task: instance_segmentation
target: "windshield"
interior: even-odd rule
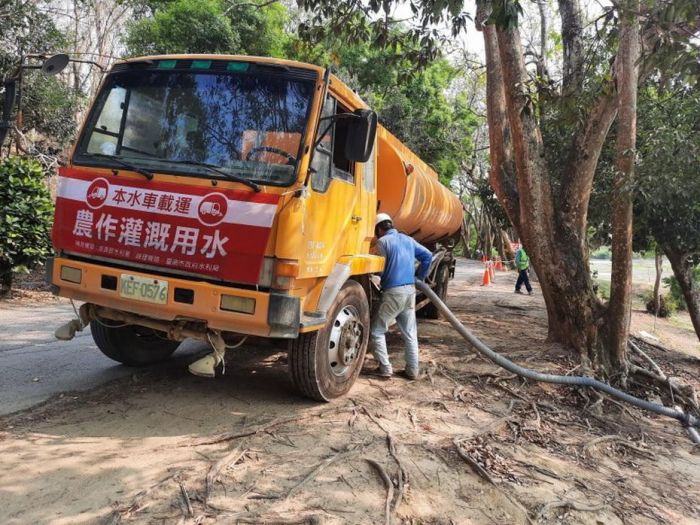
[[[92,154],[99,163],[109,164],[108,155],[148,169],[219,177],[223,176],[196,164],[209,164],[237,177],[270,184],[290,185],[293,181],[314,88],[313,80],[297,79],[282,72],[257,72],[162,71],[150,69],[112,74],[101,92],[90,117],[77,151],[76,161],[84,160]]]

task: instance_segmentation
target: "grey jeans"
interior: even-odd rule
[[[404,340],[405,346],[405,353],[406,369],[408,373],[419,374],[419,355],[415,309],[415,287],[411,285],[406,285],[385,290],[382,294],[380,302],[372,320],[370,332],[370,349],[379,363],[381,372],[392,372],[392,366],[389,360],[386,342],[385,334],[392,322],[396,320]]]

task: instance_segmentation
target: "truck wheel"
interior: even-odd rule
[[[129,366],[143,366],[152,364],[166,359],[174,352],[179,345],[179,341],[173,341],[166,338],[164,333],[136,325],[126,325],[118,324],[110,326],[111,321],[99,320],[101,321],[91,321],[90,326],[93,339],[103,354],[113,360]]]
[[[438,269],[436,279],[436,284],[434,290],[435,294],[444,302],[446,300],[449,281],[449,269],[447,264],[442,264]],[[438,308],[431,302],[424,307],[424,316],[429,319],[437,319],[440,317]]]
[[[368,343],[370,321],[368,301],[364,290],[360,284],[354,281],[347,281],[340,290],[333,305],[329,308],[326,325],[319,331],[300,334],[298,338],[289,342],[289,369],[295,386],[303,395],[319,401],[327,401],[341,396],[348,392],[354,383],[361,369]]]

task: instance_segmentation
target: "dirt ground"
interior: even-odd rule
[[[3,468],[0,491],[3,524],[142,523],[146,524],[295,523],[519,524],[524,523],[612,524],[700,524],[700,452],[676,422],[606,400],[600,405],[592,394],[558,386],[525,382],[471,352],[445,321],[420,320],[419,329],[424,374],[416,383],[397,378],[384,382],[362,375],[348,396],[325,405],[298,398],[286,373],[286,356],[271,344],[253,344],[228,355],[225,375],[212,381],[190,376],[183,365],[141,370],[89,393],[62,394],[38,407],[0,419],[0,450]],[[552,373],[576,373],[578,359],[562,348],[546,342],[546,315],[541,297],[512,294],[513,274],[499,273],[494,286],[481,288],[476,277],[453,281],[448,303],[459,318],[491,347],[523,365]],[[700,357],[694,333],[657,321],[655,335],[673,350],[646,348],[666,372],[700,388]],[[395,369],[402,367],[400,337],[389,335]],[[651,331],[647,314],[634,313],[633,331]],[[666,393],[646,392],[639,387],[634,392],[668,400]]]

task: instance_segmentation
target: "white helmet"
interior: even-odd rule
[[[381,223],[386,221],[393,222],[389,214],[385,213],[378,213],[376,217],[375,224],[375,226]]]

